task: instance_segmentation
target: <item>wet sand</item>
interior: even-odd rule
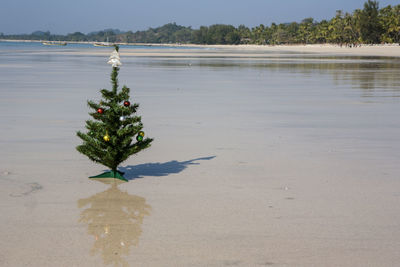
[[[121,167],[130,181],[126,183],[89,180],[88,176],[100,173],[106,168],[92,163],[73,149],[80,142],[74,132],[84,128],[84,122],[88,117],[85,99],[99,99],[99,88],[109,87],[110,67],[105,63],[110,50],[66,49],[44,51],[1,52],[0,73],[0,133],[2,137],[0,144],[0,266],[299,266],[396,266],[400,260],[400,151],[400,120],[398,115],[400,110],[400,62],[395,58],[347,56],[333,56],[328,53],[315,55],[296,51],[263,52],[228,48],[196,51],[156,50],[121,51],[122,65],[119,83],[128,85],[132,91],[131,97],[142,105],[139,110],[147,135],[155,138],[153,146],[126,161]]]

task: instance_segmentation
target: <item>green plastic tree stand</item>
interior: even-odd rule
[[[119,179],[124,181],[128,181],[127,179],[123,177],[123,174],[125,173],[118,171],[108,171],[96,176],[92,176],[88,178],[114,178]]]

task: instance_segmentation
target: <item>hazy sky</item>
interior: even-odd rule
[[[362,8],[365,0],[199,0],[193,1],[187,0],[64,0],[0,0],[0,31],[6,34],[15,33],[30,33],[36,30],[40,30],[63,34],[79,31],[85,33],[110,28],[117,28],[121,30],[145,30],[151,27],[161,26],[170,22],[176,22],[177,24],[197,28],[202,25],[209,25],[219,23],[237,25],[243,24],[250,27],[262,24],[268,25],[273,22],[279,23],[297,21],[307,17],[312,17],[317,20],[333,18],[336,10],[340,9],[346,12],[351,12],[357,8]],[[380,7],[399,4],[399,0],[379,0]]]

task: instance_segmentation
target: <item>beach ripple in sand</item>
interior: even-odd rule
[[[29,195],[39,190],[43,189],[42,185],[39,184],[39,183],[33,182],[35,183],[28,183],[24,184],[19,187],[20,188],[19,192],[15,192],[10,194],[11,197],[21,197]]]

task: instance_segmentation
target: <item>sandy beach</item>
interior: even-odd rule
[[[169,52],[162,50],[153,49],[150,51],[147,49],[138,49],[134,51],[125,52],[125,55],[140,57],[147,57],[151,56],[160,57],[188,57],[190,58],[194,56],[213,58],[231,58],[254,59],[254,60],[266,58],[271,59],[276,58],[279,60],[283,60],[286,58],[294,60],[293,56],[307,54],[310,56],[320,56],[324,57],[335,56],[352,56],[395,57],[400,57],[400,45],[384,45],[364,46],[352,48],[343,46],[343,47],[332,45],[289,45],[269,46],[247,45],[216,45],[200,46],[188,45],[182,46],[175,46],[178,47],[186,47],[197,48],[200,50],[194,51],[187,51],[177,50]]]
[[[0,266],[283,266],[397,266],[400,261],[400,112],[400,46],[366,46],[354,48],[313,45],[309,46],[212,46],[189,49],[121,49],[120,84],[131,87],[133,101],[138,102],[146,134],[155,139],[151,147],[126,161],[121,167],[130,181],[126,183],[92,180],[88,176],[99,174],[106,168],[93,163],[74,149],[80,143],[74,132],[84,129],[85,120],[89,118],[86,100],[100,98],[99,88],[109,88],[110,66],[105,63],[112,49],[67,48],[52,49],[0,49],[0,168]]]
[[[351,47],[344,45],[327,44],[277,45],[255,45],[251,44],[247,45],[243,44],[239,45],[207,45],[185,44],[143,43],[118,43],[116,44],[132,47],[140,46],[157,48],[158,47],[183,48],[197,48],[201,50],[196,53],[197,54],[205,49],[212,50],[219,49],[217,57],[222,56],[221,53],[228,57],[248,57],[256,59],[262,57],[262,53],[266,52],[279,54],[298,53],[302,53],[329,56],[333,55],[338,56],[375,56],[396,57],[400,57],[400,44],[373,44],[375,45],[362,44],[356,47]],[[182,56],[193,56],[192,51],[175,50],[174,53],[168,53],[163,49],[160,51],[163,52],[159,54],[153,49],[145,49],[141,50],[137,50],[129,55],[140,56],[148,56],[151,54],[146,52],[152,51],[151,55],[158,56],[175,56],[177,52]],[[27,40],[7,40],[3,39],[2,42],[23,42],[21,43],[32,42],[40,43],[43,41]],[[93,45],[95,42],[66,42],[70,44],[84,44]],[[202,56],[213,56],[213,53],[207,53],[207,51],[203,51]],[[96,54],[100,53],[98,50]]]
[[[286,52],[309,53],[333,55],[363,56],[377,56],[400,57],[400,46],[397,44],[375,45],[362,45],[358,47],[350,47],[343,45],[343,46],[328,44],[312,44],[310,45],[282,45],[270,46],[254,45],[250,45],[228,46],[231,48],[235,48],[239,50],[246,50],[267,51]],[[218,47],[226,47],[224,46],[215,46]]]

